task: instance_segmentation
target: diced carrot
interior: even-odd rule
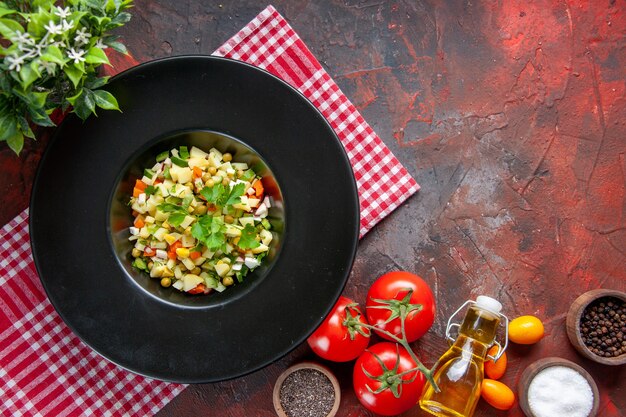
[[[144,192],[144,191],[136,187],[133,190],[133,197],[137,198],[141,194]]]
[[[253,185],[255,192],[256,197],[259,198],[263,195],[264,191],[264,188],[262,183],[260,179],[256,181],[255,181]]]
[[[142,216],[137,216],[134,222],[134,226],[137,228],[141,228],[145,226],[145,222]]]
[[[193,179],[202,177],[203,173],[201,169],[199,167],[195,166],[194,168],[193,166],[193,176],[195,178]]]
[[[164,182],[163,181],[161,178],[158,178],[154,180],[153,184],[156,185]]]
[[[168,252],[167,254],[168,258],[173,259],[175,260],[177,257],[176,250],[181,247],[182,247],[182,243],[181,242],[177,240],[169,246]]]
[[[136,180],[135,188],[136,188],[142,191],[142,192],[146,189],[147,185],[142,181],[138,179],[139,180]]]
[[[205,284],[200,283],[195,287],[187,291],[190,294],[197,294],[204,293],[206,286]]]
[[[132,215],[133,217],[137,217],[139,214],[140,213],[134,210],[132,210]]]
[[[152,257],[156,255],[156,250],[150,247],[146,247],[144,250],[144,256],[148,257]]]
[[[193,260],[194,260],[198,259],[201,255],[201,253],[197,251],[192,251],[191,253],[190,251],[189,257]]]

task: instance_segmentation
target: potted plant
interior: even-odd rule
[[[98,66],[110,63],[105,49],[109,48],[125,54],[126,49],[110,31],[123,25],[132,17],[126,10],[132,7],[132,0],[33,0],[29,1],[7,0],[0,3],[0,142],[6,141],[7,145],[17,154],[22,150],[25,138],[35,139],[34,125],[47,127],[56,125],[50,116],[55,112],[65,113],[70,110],[84,120],[98,109],[119,110],[115,97],[101,88],[107,83],[108,77],[99,77]]]

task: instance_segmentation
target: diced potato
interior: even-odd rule
[[[186,216],[182,223],[181,222],[180,227],[185,228],[186,228],[192,224],[195,220],[195,217],[193,216]]]
[[[181,261],[187,270],[191,271],[192,270],[195,268],[195,264],[193,262],[190,258],[183,258]]]
[[[157,188],[162,197],[167,197],[170,195],[168,189],[168,187],[163,183],[157,184]]]
[[[198,167],[203,168],[205,168],[209,166],[209,162],[206,158],[196,157],[192,157],[187,161],[190,168]]]
[[[148,227],[144,227],[140,229],[139,233],[139,237],[142,238],[146,239],[150,237],[150,233],[147,228]]]
[[[266,230],[262,230],[260,233],[261,241],[264,245],[268,246],[271,242],[273,238],[273,237],[272,233]]]
[[[155,222],[155,218],[151,216],[146,216],[144,220],[145,222],[145,223],[149,224],[153,224]]]
[[[183,291],[188,291],[198,286],[199,284],[204,283],[204,279],[198,276],[199,275],[189,274],[185,274],[182,279],[183,285]]]
[[[162,241],[164,240],[164,236],[168,233],[168,230],[162,227],[160,227],[154,234],[154,238],[159,239],[157,240]]]
[[[201,256],[194,260],[194,264],[197,266],[199,266],[203,264],[206,260],[207,259]]]
[[[181,279],[183,275],[182,271],[180,267],[181,266],[176,265],[174,269],[174,275],[177,279]]]
[[[173,180],[181,184],[183,184],[191,181],[192,177],[192,170],[188,167],[180,167],[174,164],[170,169],[170,174]]]
[[[145,214],[147,210],[145,205],[140,205],[137,200],[132,204],[131,208],[135,211],[141,214]]]
[[[150,246],[154,249],[166,249],[167,247],[167,243],[165,242],[155,242]]]
[[[176,266],[176,261],[172,259],[168,259],[167,263],[166,264],[169,269],[173,270]]]
[[[269,248],[268,246],[264,244],[260,244],[258,247],[254,248],[251,250],[253,254],[258,254],[269,250]]]
[[[234,237],[241,236],[241,232],[242,233],[240,229],[232,225],[227,225],[226,228],[225,235],[228,237]]]
[[[194,146],[193,145],[189,152],[191,158],[207,158],[209,154],[198,148]]]
[[[170,214],[162,212],[161,210],[157,210],[154,215],[155,220],[158,221],[162,221],[160,222],[166,221]]]
[[[184,284],[182,280],[177,280],[179,281],[175,281],[171,286],[180,291],[182,291]]]
[[[213,153],[215,157],[219,159],[219,161],[221,161],[223,157],[223,155],[219,150],[215,148],[211,148],[209,152],[209,154]]]
[[[196,241],[194,237],[186,234],[182,236],[181,244],[182,242],[183,247],[188,248],[193,247],[196,245]]]
[[[226,172],[229,170],[227,169],[232,169],[232,167],[231,162],[223,162],[218,168],[218,169]]]
[[[260,200],[255,198],[248,198],[248,205],[252,208],[256,207],[260,204]]]
[[[244,171],[248,169],[248,164],[246,163],[240,163],[234,162],[232,163],[231,164],[232,168],[237,169],[235,170],[240,170]]]
[[[220,262],[218,262],[215,266],[215,270],[217,274],[221,277],[223,277],[227,275],[227,274],[230,270],[230,265],[226,263]]]
[[[254,225],[254,218],[252,217],[240,217],[239,220],[240,224],[245,227],[247,225],[255,226]]]

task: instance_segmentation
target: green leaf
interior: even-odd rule
[[[149,186],[147,186],[144,191],[147,196],[149,196],[155,194],[157,188],[151,185]]]
[[[123,54],[128,54],[128,51],[125,45],[120,42],[114,41],[105,42],[105,46],[106,45],[110,47],[116,51]]]
[[[24,141],[24,137],[21,131],[17,132],[12,136],[7,139],[7,144],[18,156],[20,153],[23,148]]]
[[[84,70],[82,70],[76,65],[78,64],[72,64],[64,67],[63,70],[70,80],[74,86],[74,88],[77,88],[84,74]]]
[[[18,127],[21,131],[24,136],[35,140],[35,136],[27,120],[27,119],[22,116],[17,116],[17,121]]]
[[[121,12],[111,20],[111,24],[116,26],[120,26],[123,25],[131,20],[132,16],[130,13],[126,12]]]
[[[21,86],[25,91],[32,83],[38,79],[41,75],[38,69],[36,62],[33,62],[29,65],[24,65],[20,70]]]
[[[49,62],[55,63],[63,67],[67,61],[63,57],[63,55],[59,47],[55,46],[56,45],[51,45],[45,50],[41,57],[42,60]]]
[[[232,189],[230,193],[226,202],[226,205],[230,205],[237,204],[241,202],[241,198],[240,198],[245,192],[245,184],[243,183],[237,183]]]
[[[157,208],[163,212],[165,213],[176,212],[182,212],[186,213],[186,211],[180,206],[175,204],[167,203],[163,203],[157,206]]]
[[[47,96],[49,95],[49,91],[44,91],[46,92],[31,92],[27,95],[31,98],[32,103],[33,103],[39,107],[44,107],[46,102]]]
[[[186,214],[180,213],[174,213],[169,216],[169,217],[167,221],[171,226],[178,227],[185,220]]]
[[[30,19],[27,26],[27,31],[36,38],[42,38],[47,32],[44,26],[48,24],[49,21],[53,19],[53,15],[43,9],[39,9],[38,13],[30,13],[29,16]]]
[[[241,236],[237,244],[237,246],[244,250],[248,249],[252,249],[261,245],[256,239],[257,234],[255,228],[249,224],[247,224],[242,231]]]
[[[212,203],[216,203],[220,197],[224,192],[224,186],[220,183],[210,187],[204,187],[200,192],[201,195],[204,196],[207,201]]]
[[[16,134],[17,130],[17,120],[14,116],[10,115],[4,115],[0,117],[0,141],[5,141],[12,137]]]
[[[0,6],[0,17],[2,17],[9,14],[13,14],[17,12],[14,10],[8,9]]]
[[[93,92],[89,89],[83,88],[82,92],[74,102],[74,108],[73,112],[75,113],[83,120],[87,119],[92,113],[95,113],[95,100]]]
[[[104,90],[96,90],[93,91],[96,104],[99,107],[108,110],[120,110],[117,101],[114,96],[110,93]]]
[[[85,86],[89,88],[94,90],[103,86],[107,84],[110,77],[108,76],[104,76],[102,77],[98,77],[90,78],[85,82]]]
[[[29,106],[27,110],[32,121],[34,123],[41,126],[50,127],[55,125],[49,117],[43,108],[37,108]]]
[[[104,51],[100,48],[96,47],[92,47],[88,52],[85,57],[85,61],[89,64],[110,64],[109,60]]]
[[[4,38],[9,39],[13,38],[17,33],[23,33],[24,31],[23,27],[17,22],[13,20],[9,19],[0,18],[0,33]]]

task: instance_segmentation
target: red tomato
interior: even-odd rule
[[[390,322],[384,323],[392,316],[392,311],[386,308],[378,308],[385,305],[378,300],[397,300],[394,305],[400,310],[401,304],[408,308],[412,305],[420,305],[420,308],[408,312],[405,321],[406,338],[410,343],[423,336],[433,324],[435,315],[435,301],[431,290],[427,283],[417,275],[402,270],[385,274],[376,280],[369,289],[366,304],[368,322],[401,338],[401,324],[398,314]],[[392,340],[388,335],[377,332],[383,339]],[[411,295],[407,297],[410,290],[414,290]]]
[[[395,381],[388,379],[394,375],[416,368],[416,364],[405,349],[396,343],[382,342],[369,347],[357,360],[353,372],[353,385],[357,397],[364,407],[377,414],[388,416],[396,415],[404,412],[415,406],[421,396],[422,390],[426,380],[423,374],[418,371],[408,373]],[[398,397],[394,396],[394,391],[398,393]],[[379,361],[384,365],[384,369]]]
[[[365,349],[369,343],[369,329],[362,328],[360,333],[356,323],[367,323],[366,319],[359,308],[356,305],[350,306],[355,303],[349,298],[341,296],[331,312],[324,321],[308,339],[307,342],[312,349],[318,356],[331,361],[340,362],[349,361],[357,358]],[[351,326],[349,321],[353,321]]]

